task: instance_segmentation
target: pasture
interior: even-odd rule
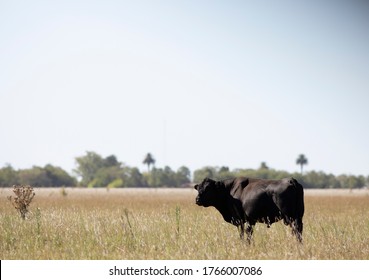
[[[197,192],[192,189],[83,189],[74,188],[57,189],[35,189],[36,195],[30,206],[30,212],[26,220],[22,220],[19,214],[6,198],[12,194],[12,189],[0,189],[0,259],[55,259],[185,259],[248,259],[297,260],[324,259],[369,260],[369,190],[355,190],[351,192],[347,190],[305,190],[304,242],[301,246],[292,235],[291,230],[280,222],[273,224],[269,229],[263,224],[256,224],[252,245],[240,240],[237,228],[223,221],[221,215],[213,208],[198,207],[194,202]]]

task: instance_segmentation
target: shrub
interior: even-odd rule
[[[22,219],[25,219],[28,212],[28,208],[32,200],[35,195],[35,193],[32,187],[28,185],[29,186],[18,186],[14,185],[13,187],[13,191],[15,195],[15,197],[9,196],[8,198],[9,200],[15,208],[20,214]]]

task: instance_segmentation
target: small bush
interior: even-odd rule
[[[61,191],[61,195],[64,197],[66,197],[68,194],[64,186],[63,188],[62,186]]]
[[[8,198],[9,200],[15,208],[20,214],[22,219],[25,219],[28,212],[28,208],[32,200],[35,195],[35,193],[32,187],[28,185],[26,186],[18,186],[14,185],[13,187],[13,191],[15,195],[15,197],[9,196]]]
[[[119,188],[124,187],[124,183],[122,179],[120,178],[118,178],[114,180],[107,185],[107,189],[115,188]]]

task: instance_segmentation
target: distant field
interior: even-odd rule
[[[0,189],[0,259],[364,259],[369,260],[369,190],[305,190],[304,245],[297,244],[289,229],[281,222],[274,224],[268,230],[265,225],[257,224],[254,233],[254,239],[251,246],[239,239],[237,228],[224,222],[220,214],[213,208],[198,207],[194,202],[196,191],[192,189],[108,189],[60,189],[35,189],[36,195],[30,207],[31,212],[27,220],[23,221],[6,197],[13,194],[11,189]]]

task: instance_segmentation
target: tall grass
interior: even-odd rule
[[[303,245],[299,244],[291,234],[291,230],[280,222],[272,225],[270,229],[259,223],[255,228],[252,245],[240,240],[237,229],[233,226],[224,222],[220,214],[213,208],[196,207],[194,200],[196,193],[191,190],[112,190],[108,191],[80,190],[68,189],[68,196],[63,196],[59,190],[47,190],[35,189],[37,194],[31,206],[28,219],[22,220],[6,198],[11,190],[0,190],[0,259],[7,259],[369,259],[369,196],[313,196],[305,195],[306,210],[304,220]]]

